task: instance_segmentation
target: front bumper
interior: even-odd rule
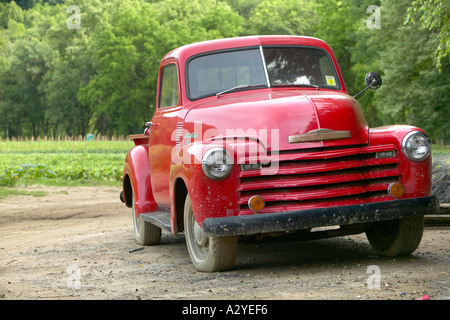
[[[397,219],[436,213],[439,208],[439,200],[434,196],[420,198],[406,199],[347,206],[301,210],[279,213],[272,213],[216,218],[208,218],[204,220],[203,229],[207,235],[216,237],[223,236],[249,235],[272,232],[286,232],[312,228],[339,225],[347,225]]]

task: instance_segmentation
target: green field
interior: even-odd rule
[[[120,185],[125,157],[128,150],[133,146],[133,142],[128,140],[114,141],[46,141],[0,141],[0,186],[41,186],[50,185],[54,186],[71,185]]]

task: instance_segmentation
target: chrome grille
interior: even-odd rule
[[[373,146],[310,152],[292,151],[280,154],[276,157],[278,161],[274,162],[273,155],[271,164],[258,170],[241,171],[239,188],[240,196],[240,215],[254,214],[247,206],[249,198],[254,195],[262,195],[267,205],[260,213],[288,211],[315,208],[348,205],[379,201],[392,200],[388,195],[387,190],[390,183],[398,181],[401,173],[398,167],[398,159],[396,155],[384,158],[377,158],[377,153],[396,150],[394,145]],[[274,165],[279,166],[274,175]]]

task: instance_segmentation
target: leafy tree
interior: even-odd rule
[[[101,9],[100,2],[83,0],[76,3],[80,6],[82,29],[68,29],[66,22],[67,17],[72,13],[67,13],[66,7],[59,7],[55,20],[65,23],[54,24],[46,30],[45,38],[55,52],[55,58],[52,62],[51,67],[47,72],[38,88],[41,95],[41,101],[46,105],[45,118],[52,131],[51,135],[85,135],[90,128],[90,121],[94,112],[92,106],[81,102],[78,98],[80,87],[87,84],[94,75],[96,70],[94,65],[95,61],[90,52],[91,36],[100,19]]]
[[[15,54],[11,62],[11,67],[15,72],[18,87],[21,91],[20,96],[16,100],[25,112],[23,118],[31,124],[31,133],[35,138],[41,134],[47,134],[47,127],[44,120],[45,111],[45,107],[41,102],[40,96],[38,88],[45,74],[49,68],[49,62],[55,54],[47,44],[34,38],[23,38],[15,43],[14,48]],[[25,134],[31,134],[27,130]]]
[[[318,19],[315,11],[316,7],[312,1],[306,0],[263,0],[253,11],[248,21],[248,29],[250,34],[277,34],[313,36]]]
[[[8,4],[4,5],[0,4],[0,27],[3,28],[7,28],[8,26],[8,22],[11,20],[21,23],[23,23],[24,19],[24,14],[22,10],[16,3],[16,2],[13,1]]]
[[[161,57],[170,50],[182,45],[194,42],[219,38],[239,36],[242,32],[242,28],[243,18],[230,7],[226,2],[211,0],[194,0],[187,2],[183,0],[166,0],[155,3],[154,8],[157,13],[157,20],[161,27],[157,33],[159,53]]]
[[[380,44],[378,64],[383,73],[383,85],[376,95],[375,102],[383,117],[384,123],[405,123],[419,126],[426,130],[434,140],[450,138],[450,132],[448,126],[448,106],[450,102],[450,63],[444,60],[441,74],[434,66],[433,53],[436,47],[436,34],[419,25],[409,24],[404,24],[409,3],[405,1],[382,1],[383,25],[378,36],[372,40]]]
[[[246,20],[250,17],[253,10],[260,4],[262,0],[226,0],[230,7]]]
[[[226,3],[209,0],[196,0],[186,3],[180,0],[170,0],[150,4],[143,1],[130,2],[123,0],[111,1],[98,25],[92,38],[92,53],[95,57],[97,72],[88,84],[81,87],[78,97],[83,104],[90,105],[95,111],[95,116],[100,122],[98,126],[104,131],[107,126],[113,132],[124,134],[142,129],[144,120],[150,118],[156,101],[156,81],[160,59],[170,50],[186,43],[226,36],[238,35],[241,19]]]
[[[3,130],[5,137],[10,137],[10,133],[14,133],[14,129],[12,127],[17,120],[18,114],[16,111],[12,102],[17,87],[10,64],[11,64],[11,42],[5,30],[0,30],[0,116],[1,130]]]
[[[408,8],[407,22],[418,24],[419,20],[422,26],[436,34],[438,44],[435,48],[434,53],[435,63],[439,70],[441,67],[441,61],[450,54],[450,1],[430,0],[417,0],[412,2],[412,6]]]
[[[154,80],[149,78],[149,72],[156,64],[157,59],[155,55],[154,31],[159,27],[152,17],[156,15],[150,4],[141,1],[133,3],[126,1],[118,0],[110,3],[101,20],[95,29],[95,33],[92,37],[92,45],[90,49],[94,58],[97,72],[87,84],[81,86],[78,96],[81,103],[89,106],[94,110],[94,114],[97,119],[110,119],[110,134],[114,133],[115,128],[118,133],[126,134],[137,129],[144,121],[150,112],[150,97]],[[105,112],[110,117],[104,117]]]
[[[85,77],[90,74],[90,62],[89,57],[84,56],[83,46],[72,46],[70,49],[72,53],[69,59],[56,59],[51,69],[47,72],[39,89],[43,95],[42,99],[46,105],[45,118],[50,124],[54,135],[61,133],[71,136],[80,135],[85,136],[88,131],[89,123],[93,112],[90,107],[80,102],[77,96],[80,85]]]
[[[22,122],[23,111],[20,104],[16,103],[20,96],[20,92],[15,71],[11,65],[14,54],[14,42],[22,37],[25,32],[25,26],[23,25],[24,15],[21,9],[13,2],[9,4],[0,4],[0,25],[4,27],[0,29],[0,118],[1,128],[6,138],[12,135],[17,135],[21,133],[21,129],[18,123]]]

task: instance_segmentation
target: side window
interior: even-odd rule
[[[159,102],[159,108],[163,108],[177,105],[179,101],[178,82],[177,72],[177,68],[175,64],[171,64],[163,67],[161,74],[161,82]]]

